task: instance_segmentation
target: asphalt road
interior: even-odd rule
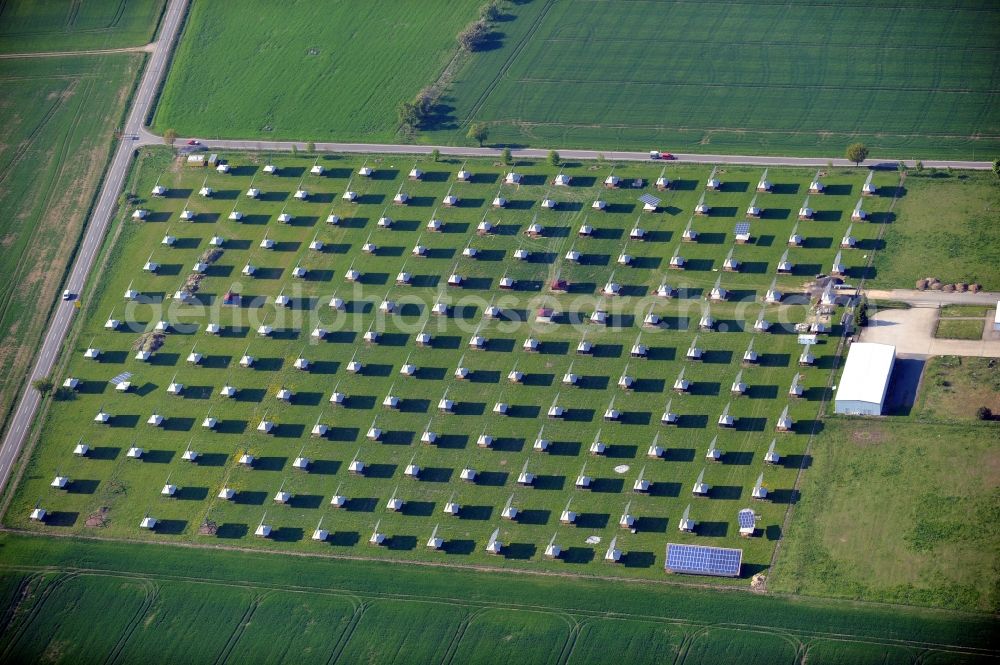
[[[501,149],[491,148],[396,144],[334,143],[316,142],[316,151],[335,153],[367,153],[427,155],[436,149],[443,156],[499,158]],[[675,160],[662,162],[666,164],[678,162],[709,164],[810,167],[822,168],[831,165],[841,167],[854,166],[849,160],[824,157],[752,156],[674,153]],[[302,152],[306,149],[307,141],[269,141],[214,139],[198,139],[204,149],[247,151],[290,151],[293,146]],[[606,159],[618,161],[650,161],[648,152],[612,151],[556,149],[562,159],[594,160],[602,156]],[[929,168],[992,169],[992,162],[924,160],[923,165]],[[547,157],[549,149],[511,149],[513,158],[536,159]],[[894,168],[901,160],[909,167],[914,167],[914,160],[882,159],[869,161],[865,166],[882,165]],[[162,138],[143,128],[139,141],[143,145],[162,144]],[[190,138],[178,138],[176,145],[184,145]]]
[[[34,380],[50,375],[76,311],[75,302],[59,301],[30,375],[30,379],[12,417],[0,448],[0,489],[6,485],[15,462],[26,439],[34,416],[40,403],[40,394],[30,385]],[[139,141],[125,138],[117,146],[70,273],[64,288],[75,294],[80,293],[105,236],[135,150]],[[166,70],[170,49],[177,35],[188,0],[170,0],[162,22],[159,38],[152,52],[134,96],[134,103],[128,115],[123,136],[134,136],[139,134]]]

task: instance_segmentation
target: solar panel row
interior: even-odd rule
[[[726,548],[668,543],[666,551],[666,571],[672,573],[683,573],[734,577],[739,576],[742,558],[742,550]]]
[[[735,225],[735,235],[749,235],[750,224],[747,222],[740,222]]]

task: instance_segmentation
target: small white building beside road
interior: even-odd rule
[[[995,313],[993,328],[994,331],[1000,332],[1000,301],[998,301],[996,306]]]
[[[875,343],[856,342],[850,346],[845,367],[835,397],[835,413],[849,415],[881,415],[886,394],[895,361],[895,346]]]

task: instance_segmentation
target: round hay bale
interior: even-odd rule
[[[955,285],[953,284],[946,284],[941,287],[942,292],[946,292],[950,293],[955,291]]]
[[[965,293],[968,289],[968,284],[960,282],[955,284],[955,291],[961,293]]]
[[[973,293],[977,293],[981,290],[982,286],[978,283],[973,283],[969,285],[969,291]]]
[[[928,286],[928,279],[918,279],[916,282],[915,287],[917,290],[922,291],[926,290]]]
[[[941,282],[934,280],[936,281],[932,281],[929,285],[930,290],[941,290],[942,286]]]

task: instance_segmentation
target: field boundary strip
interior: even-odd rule
[[[672,617],[513,603],[502,603],[453,597],[437,597],[371,592],[360,594],[355,590],[329,587],[303,587],[283,585],[271,585],[247,581],[238,582],[153,573],[147,574],[126,574],[111,570],[72,568],[56,569],[41,567],[21,566],[11,567],[0,565],[0,570],[55,573],[58,578],[67,579],[82,575],[123,579],[166,581],[253,590],[266,589],[270,592],[301,593],[362,599],[358,609],[362,612],[373,601],[381,600],[456,605],[476,609],[476,614],[492,610],[511,610],[563,615],[575,619],[613,619],[648,622],[693,627],[699,631],[714,628],[781,634],[790,638],[831,639],[860,643],[923,648],[942,651],[995,656],[999,653],[995,650],[958,645],[888,638],[877,638],[841,633],[793,629],[732,622],[709,623]],[[794,598],[871,606],[878,605],[894,607],[890,605],[819,597],[791,596]],[[947,610],[929,609],[933,612],[962,614]],[[787,594],[768,596],[774,598],[789,598]],[[907,609],[925,610],[929,608],[903,606]]]

